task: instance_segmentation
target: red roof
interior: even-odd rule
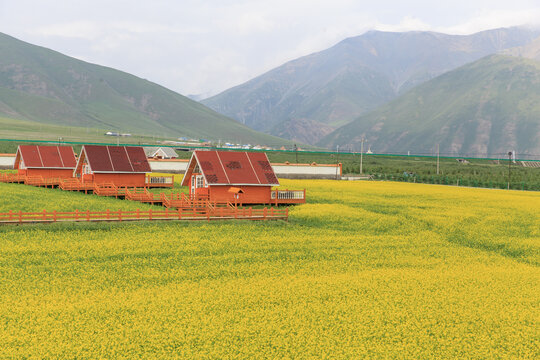
[[[219,151],[204,151],[196,150],[194,152],[183,180],[182,185],[187,185],[195,166],[198,165],[206,181],[210,185],[265,185],[263,186],[279,185],[279,182],[265,153],[253,152]]]
[[[84,145],[81,151],[81,155],[77,167],[77,171],[82,166],[82,162],[86,161],[93,173],[144,173],[151,172],[150,166],[147,160],[146,156],[142,147],[116,146],[92,145]]]
[[[68,146],[49,146],[27,145],[20,145],[17,151],[14,168],[18,169],[20,166],[20,161],[22,160],[26,168],[37,168],[60,169],[74,169],[76,166],[76,159],[72,147]]]

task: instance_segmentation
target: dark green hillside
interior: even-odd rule
[[[117,70],[84,62],[41,47],[35,46],[0,33],[0,116],[7,118],[33,121],[38,123],[87,128],[94,128],[141,134],[153,134],[163,137],[176,137],[180,136],[272,145],[283,144],[283,140],[257,132],[198,103],[154,83]]]
[[[438,143],[441,152],[446,154],[482,156],[505,153],[513,149],[519,154],[540,154],[540,63],[532,60],[499,55],[493,55],[440,76],[410,91],[386,105],[346,125],[324,138],[318,145],[333,147],[339,145],[345,148],[359,149],[361,138],[365,137],[366,143],[374,152],[407,153],[426,153],[433,154]]]

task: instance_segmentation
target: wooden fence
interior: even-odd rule
[[[146,210],[126,211],[122,210],[112,211],[108,210],[104,211],[81,211],[77,210],[73,212],[44,211],[38,212],[18,212],[10,211],[6,213],[0,213],[0,224],[44,223],[61,222],[89,222],[112,221],[139,221],[143,220],[147,221],[158,220],[219,220],[234,219],[257,220],[288,220],[288,208],[283,209],[269,208],[238,208],[227,206],[225,207],[209,207],[201,209],[194,208],[190,209],[181,208],[177,210],[172,210],[167,208],[164,210]]]

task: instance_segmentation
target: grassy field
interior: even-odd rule
[[[127,142],[134,144],[156,144],[156,140],[175,140],[174,137],[151,136],[138,134],[134,134],[130,137],[111,137],[104,134],[111,129],[104,129],[75,126],[65,126],[50,124],[45,124],[37,122],[25,120],[17,120],[6,118],[0,116],[0,128],[2,129],[1,138],[6,139],[12,139],[25,140],[25,142],[17,141],[0,141],[0,153],[15,153],[18,145],[27,143],[32,144],[32,141],[49,141],[93,143],[108,143],[115,144],[118,142]],[[79,151],[82,145],[77,145],[75,150]]]
[[[67,224],[0,227],[0,358],[418,358],[536,358],[540,355],[538,321],[540,313],[540,193],[492,190],[387,182],[353,182],[281,180],[284,187],[308,189],[308,204],[291,208],[290,222],[239,222]],[[1,208],[127,208],[132,205],[126,201],[0,183]]]

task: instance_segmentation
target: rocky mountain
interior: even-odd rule
[[[540,35],[540,31],[523,28],[507,28],[485,31],[465,36],[426,32],[411,32],[399,33],[371,31],[362,35],[344,40],[329,49],[294,60],[240,85],[202,101],[207,106],[257,130],[314,144],[329,131],[343,125],[404,93],[409,89],[448,71],[502,50],[527,44]]]
[[[39,123],[114,130],[137,133],[212,139],[236,142],[273,145],[281,145],[288,142],[278,138],[257,132],[190,99],[156,84],[121,71],[84,62],[45,48],[29,44],[0,33],[0,116],[12,119],[29,120]]]
[[[319,145],[333,148],[337,145],[346,149],[359,150],[362,137],[365,137],[365,148],[370,147],[373,152],[396,153],[434,154],[438,143],[441,153],[459,156],[483,156],[506,153],[513,149],[519,154],[540,154],[540,62],[523,58],[499,55],[491,55],[439,76],[410,90],[396,99],[338,129],[320,141]]]

